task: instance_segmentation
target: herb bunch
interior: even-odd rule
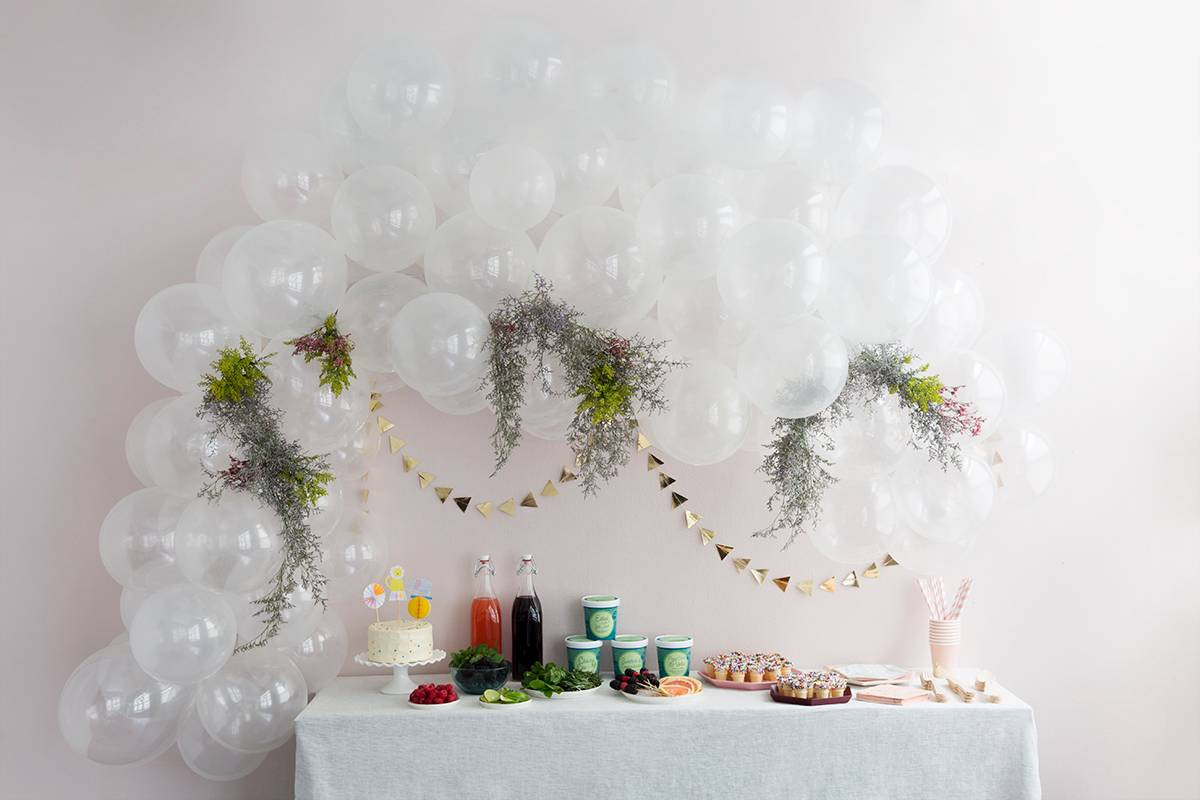
[[[628,462],[636,436],[636,415],[660,413],[667,406],[661,388],[669,371],[684,364],[661,356],[662,343],[637,335],[626,337],[609,330],[595,329],[582,324],[580,312],[553,296],[551,283],[536,275],[533,288],[519,295],[504,298],[490,316],[489,361],[482,386],[497,420],[491,439],[495,457],[494,474],[502,468],[521,440],[521,412],[529,370],[539,370],[545,393],[579,398],[575,413],[567,432],[567,442],[576,457],[583,494],[593,494]],[[551,388],[547,359],[553,357],[560,363],[567,391],[557,392]]]
[[[212,479],[200,493],[215,502],[226,489],[251,492],[282,520],[281,543],[284,558],[267,595],[255,601],[264,624],[259,636],[237,648],[239,652],[266,644],[277,634],[283,622],[283,613],[293,606],[287,596],[303,584],[323,606],[325,578],[319,570],[320,544],[306,521],[334,477],[323,458],[305,453],[299,442],[287,440],[280,427],[280,412],[267,403],[270,384],[265,371],[273,354],[258,355],[243,338],[239,347],[224,349],[200,383],[204,395],[197,415],[213,424],[215,431],[230,438],[241,457],[231,457],[229,467],[210,475]]]
[[[925,451],[944,468],[962,466],[958,435],[978,435],[984,421],[968,404],[956,398],[962,387],[947,387],[937,375],[929,372],[929,364],[914,365],[913,355],[897,343],[866,346],[851,358],[846,384],[833,403],[825,410],[809,417],[776,420],[772,429],[774,437],[759,468],[773,489],[767,508],[777,513],[770,524],[753,535],[773,538],[786,529],[789,533],[784,548],[791,544],[805,527],[818,522],[823,494],[837,479],[826,470],[831,463],[825,454],[832,444],[831,431],[866,404],[886,394],[896,395],[907,415],[912,433],[912,446]]]
[[[506,663],[503,655],[491,646],[484,644],[480,644],[459,650],[451,654],[450,666],[454,668],[485,667],[493,667]]]
[[[350,382],[356,375],[352,367],[351,352],[354,346],[350,336],[340,332],[337,326],[337,316],[336,312],[327,316],[321,325],[306,335],[290,340],[285,340],[285,344],[293,347],[293,355],[304,355],[305,362],[309,363],[315,359],[321,359],[320,385],[328,385],[336,397],[348,387]]]
[[[600,686],[601,680],[599,674],[578,670],[568,670],[552,662],[543,663],[537,661],[523,674],[522,687],[541,692],[547,698],[562,692],[582,691]]]

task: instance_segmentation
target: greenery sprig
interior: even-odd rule
[[[306,521],[334,477],[323,457],[305,453],[298,442],[286,439],[280,427],[280,412],[267,403],[270,383],[265,371],[273,354],[258,355],[243,338],[238,348],[223,349],[212,366],[215,372],[204,375],[200,384],[204,396],[197,415],[211,422],[215,431],[230,438],[239,457],[231,457],[229,467],[214,474],[200,494],[216,501],[225,489],[251,492],[282,520],[281,543],[284,558],[267,595],[254,602],[259,606],[255,616],[263,619],[263,629],[256,638],[238,647],[239,652],[266,644],[277,634],[283,622],[283,613],[292,606],[287,596],[303,583],[323,606],[325,578],[320,571],[320,542]]]
[[[767,509],[777,512],[771,523],[753,535],[773,538],[786,529],[789,533],[785,547],[791,544],[805,527],[818,522],[823,494],[837,479],[826,470],[831,462],[824,454],[832,444],[831,431],[866,404],[888,393],[897,396],[908,417],[914,447],[922,449],[945,468],[962,465],[957,437],[963,434],[978,435],[984,420],[974,413],[970,405],[956,399],[961,387],[947,387],[938,375],[929,373],[929,364],[914,366],[914,356],[898,344],[883,344],[863,348],[850,361],[847,382],[831,406],[814,416],[792,419],[777,419],[772,427],[774,437],[759,469],[767,478],[773,490]]]
[[[628,462],[636,436],[638,413],[659,413],[667,406],[661,387],[669,371],[684,364],[659,355],[664,342],[651,341],[639,335],[627,336],[582,325],[580,312],[552,295],[552,284],[536,275],[533,288],[519,295],[504,298],[490,316],[489,363],[482,387],[497,419],[491,439],[495,456],[495,473],[501,469],[521,440],[521,412],[529,370],[538,369],[546,393],[580,398],[567,433],[567,441],[577,460],[580,484],[585,495],[593,494]],[[550,385],[547,359],[553,357],[561,364],[566,390],[556,392]]]
[[[337,317],[336,312],[327,316],[321,325],[304,336],[284,341],[285,344],[293,347],[293,355],[303,354],[307,364],[315,359],[321,359],[320,385],[329,385],[335,396],[339,396],[356,375],[352,367],[351,352],[354,346],[350,336],[340,332],[337,326]]]

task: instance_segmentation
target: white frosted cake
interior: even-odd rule
[[[400,663],[418,661],[431,658],[433,650],[432,625],[428,621],[403,619],[382,621],[370,624],[368,628],[367,641],[367,656],[369,660],[379,663]]]

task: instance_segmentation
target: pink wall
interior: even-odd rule
[[[1074,348],[1075,378],[1071,394],[1040,421],[1057,445],[1059,478],[1047,498],[990,534],[978,553],[977,585],[965,627],[966,661],[988,666],[1037,709],[1046,792],[1049,797],[1194,797],[1200,795],[1197,684],[1191,680],[1151,701],[1148,691],[1200,668],[1196,632],[1197,414],[1195,67],[1168,38],[1194,28],[1177,19],[1163,29],[1086,4],[1084,14],[1027,0],[985,7],[945,3],[621,2],[589,4],[519,2],[575,37],[646,33],[680,57],[718,68],[742,64],[788,77],[841,72],[876,85],[893,113],[891,136],[946,184],[959,216],[948,260],[981,281],[995,318],[1032,317],[1055,325]],[[190,279],[196,254],[212,232],[253,219],[238,190],[239,144],[262,120],[310,118],[326,81],[377,31],[418,26],[446,29],[488,5],[477,2],[277,3],[46,2],[9,7],[0,44],[0,218],[4,230],[2,378],[5,634],[0,731],[0,797],[290,797],[292,753],[285,747],[248,779],[224,786],[193,777],[174,753],[132,770],[97,768],[69,752],[57,733],[54,710],[59,688],[76,663],[119,633],[118,593],[96,554],[97,527],[112,503],[136,487],[122,457],[125,426],[139,408],[166,393],[140,370],[132,348],[132,323],[143,302],[161,287]],[[372,473],[372,520],[389,534],[394,559],[435,581],[438,642],[449,649],[463,643],[471,556],[488,550],[501,565],[499,587],[509,592],[516,555],[531,550],[538,558],[550,640],[579,629],[578,596],[584,592],[619,592],[625,630],[694,633],[701,652],[739,647],[783,649],[805,663],[864,659],[919,663],[923,658],[921,601],[910,580],[896,569],[865,588],[809,600],[755,584],[697,544],[638,461],[600,497],[584,502],[574,490],[514,519],[485,520],[441,506],[387,455]],[[387,397],[387,412],[424,466],[459,489],[497,501],[538,487],[563,464],[563,448],[531,442],[500,477],[489,480],[488,419],[443,417],[412,396]],[[834,571],[803,542],[785,553],[748,535],[763,520],[766,492],[748,455],[711,469],[668,466],[709,526],[774,574],[823,576]],[[352,601],[337,604],[359,644],[370,613]],[[1183,108],[1156,105],[1182,92]]]

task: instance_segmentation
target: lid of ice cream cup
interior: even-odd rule
[[[622,634],[609,641],[612,647],[618,649],[632,649],[646,647],[648,643],[647,637],[639,635],[629,634]]]
[[[655,637],[655,644],[656,648],[675,649],[689,648],[693,646],[693,640],[691,636],[675,635],[660,635]]]
[[[609,608],[618,607],[620,603],[620,598],[613,595],[600,595],[586,595],[581,598],[582,605],[586,608]]]
[[[567,635],[564,640],[567,647],[571,649],[597,649],[601,647],[603,643],[601,640],[593,640],[583,635]]]

